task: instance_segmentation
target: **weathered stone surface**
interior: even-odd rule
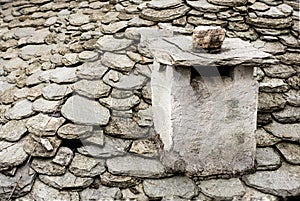
[[[77,13],[70,15],[69,20],[70,24],[75,26],[79,26],[85,24],[89,22],[89,16],[87,15],[85,15],[81,13]]]
[[[274,122],[270,124],[263,127],[268,131],[277,137],[284,139],[296,141],[300,142],[300,133],[298,132],[300,128],[300,125],[296,123],[292,124],[282,124],[275,122]]]
[[[298,53],[287,53],[285,54],[280,56],[279,59],[284,63],[288,65],[299,65],[300,63],[300,57]]]
[[[31,168],[35,170],[37,173],[45,175],[63,175],[66,171],[66,167],[53,163],[54,162],[50,159],[34,158],[31,163]]]
[[[48,113],[52,113],[56,111],[57,110],[59,110],[60,101],[53,101],[47,100],[43,98],[41,98],[36,100],[35,100],[32,105],[32,110],[36,111],[37,112]]]
[[[28,158],[28,154],[23,150],[24,145],[24,141],[20,141],[16,143],[13,143],[4,141],[0,141],[0,170],[5,170],[13,168],[13,167],[21,164]]]
[[[245,188],[240,180],[236,178],[231,178],[233,179],[216,179],[204,181],[203,180],[199,186],[201,191],[201,192],[210,197],[212,197],[216,199],[230,199],[234,198],[237,199],[245,194]]]
[[[112,34],[116,33],[121,30],[126,28],[128,26],[128,22],[126,21],[119,21],[117,22],[113,22],[108,25],[106,25],[102,24],[101,27],[101,31],[106,34]]]
[[[106,84],[101,80],[80,80],[74,84],[74,91],[83,96],[85,96],[89,98],[95,99],[108,96],[111,90],[111,87]]]
[[[64,191],[58,190],[47,185],[42,182],[38,179],[34,182],[34,184],[30,193],[24,197],[24,200],[21,198],[20,197],[18,201],[38,200],[62,200],[60,201],[67,200],[78,201],[80,200],[78,192],[68,191]]]
[[[77,95],[73,95],[75,96],[70,97],[63,106],[61,110],[62,115],[66,118],[70,120],[75,123],[90,125],[103,125],[107,124],[109,120],[110,114],[109,110],[101,105],[95,101],[90,100]]]
[[[269,67],[263,68],[263,70],[267,76],[275,78],[288,78],[296,73],[296,72],[291,66],[287,65],[280,64],[278,65],[274,65]]]
[[[227,65],[231,66],[240,64],[247,65],[255,66],[255,63],[259,64],[266,63],[270,63],[274,62],[270,54],[259,51],[250,44],[249,43],[236,38],[226,38],[222,46],[220,54],[208,54],[205,52],[201,52],[197,53],[193,51],[191,37],[185,36],[175,36],[167,38],[159,39],[154,39],[147,42],[147,46],[155,58],[157,62],[164,64],[176,66],[196,66],[200,64],[204,66]],[[225,49],[228,51],[221,51]]]
[[[290,106],[287,105],[284,110],[277,112],[272,113],[274,118],[279,122],[282,123],[295,123],[300,121],[300,107],[296,107]]]
[[[105,160],[101,159],[97,159],[90,157],[89,157],[76,153],[73,159],[71,165],[70,163],[69,171],[75,175],[75,176],[82,177],[94,177],[99,175],[104,172],[105,172],[106,168],[105,167]]]
[[[47,45],[41,44],[43,45],[27,45],[21,48],[20,51],[21,51],[19,56],[24,59],[29,59],[33,57],[50,56],[50,52],[51,50],[56,48],[56,46],[54,45]]]
[[[141,181],[138,178],[126,176],[121,176],[113,175],[108,172],[104,172],[106,173],[101,174],[100,179],[101,179],[101,183],[106,186],[112,187],[127,188],[134,186]]]
[[[44,97],[45,98],[49,100],[59,100],[71,93],[72,93],[72,90],[70,85],[61,85],[54,83],[51,84],[47,86],[42,89],[42,93]]]
[[[263,92],[274,92],[274,93],[278,92],[282,93],[283,92],[287,92],[290,88],[288,84],[284,82],[284,80],[276,78],[272,78],[272,79],[265,77],[263,81],[259,83],[259,90]]]
[[[280,201],[280,198],[270,194],[266,194],[259,191],[255,189],[246,187],[246,192],[244,196],[243,195],[242,200],[254,200],[252,201],[257,200],[257,201],[260,200],[277,201]]]
[[[76,68],[69,68],[64,67],[60,68],[57,68],[51,72],[50,79],[52,81],[56,83],[72,83],[76,81],[77,81],[77,77],[75,73],[76,72]]]
[[[297,144],[295,144],[283,142],[276,145],[276,146],[284,157],[286,161],[292,164],[299,165],[300,163],[300,146]]]
[[[4,63],[3,68],[6,72],[11,72],[15,70],[21,69],[22,68],[26,68],[28,65],[29,64],[20,58],[18,57],[15,58],[13,58]]]
[[[132,144],[130,149],[129,152],[135,153],[141,155],[143,155],[147,157],[155,157],[159,156],[160,144],[159,144],[157,139],[153,138],[152,140],[151,138],[149,139],[135,140]]]
[[[53,162],[62,166],[66,166],[69,165],[73,158],[73,152],[70,148],[66,147],[60,147],[56,154],[55,159],[54,157]]]
[[[16,119],[16,120],[31,116],[35,113],[32,109],[32,102],[26,99],[19,101],[12,107],[6,111],[5,116],[6,118],[11,119]]]
[[[257,170],[268,170],[277,169],[281,164],[280,156],[279,155],[273,148],[269,147],[265,148],[257,148],[256,152]]]
[[[126,154],[127,153],[126,150],[128,150],[131,143],[131,141],[129,140],[123,140],[121,139],[108,137],[106,136],[104,140],[104,147],[103,144],[98,145],[88,144],[77,149],[79,153],[83,154],[84,155],[90,156],[98,158],[109,158],[115,156],[121,156]]]
[[[163,165],[157,160],[144,158],[136,156],[126,155],[128,156],[116,157],[107,160],[107,163],[108,171],[113,174],[120,175],[134,176],[138,177],[155,178],[165,175],[165,170]]]
[[[96,44],[98,48],[102,51],[117,51],[125,49],[131,45],[132,44],[132,40],[129,40],[125,38],[114,38],[113,36],[109,35],[105,35],[98,39],[97,44]]]
[[[281,94],[277,93],[259,93],[258,106],[258,111],[265,112],[271,112],[280,110],[284,108],[286,104],[286,101]]]
[[[143,110],[139,110],[137,116],[138,114],[138,119],[137,121],[140,127],[141,126],[152,126],[153,123],[152,118],[152,108],[150,107],[148,108]]]
[[[71,66],[76,64],[79,63],[78,54],[76,53],[67,53],[61,58],[61,62],[66,66]],[[68,70],[71,71],[72,71],[75,69],[69,68]],[[66,72],[67,70],[65,70],[65,68],[63,67]]]
[[[61,143],[61,140],[55,137],[49,137],[41,138],[37,137],[34,135],[28,135],[30,136],[26,136],[24,148],[24,152],[25,150],[26,152],[34,157],[52,157],[56,154],[57,150]]]
[[[132,119],[130,118],[116,117],[112,117],[109,123],[105,128],[104,130],[106,134],[108,134],[112,136],[127,139],[136,139],[146,137],[149,131],[149,128],[141,127]]]
[[[67,171],[64,175],[60,176],[53,176],[43,175],[39,175],[39,179],[44,183],[52,187],[57,189],[62,190],[70,188],[85,188],[91,185],[93,181],[93,179],[92,178],[84,177],[77,177],[69,172]]]
[[[19,168],[18,169],[14,176],[7,176],[1,173],[0,174],[0,182],[1,180],[0,187],[0,197],[2,200],[6,200],[10,197],[11,193],[13,198],[23,196],[28,193],[31,189],[36,175],[34,171],[32,171],[28,165],[26,165]],[[14,188],[14,192],[12,195],[12,188],[13,190]],[[18,185],[15,184],[17,183]]]
[[[180,4],[182,4],[182,1],[180,0],[171,0],[166,2],[157,0],[153,0],[148,3],[147,4],[148,7],[156,9],[162,9],[175,7],[179,5]]]
[[[79,125],[68,123],[70,124],[66,124],[59,128],[57,133],[58,133],[59,136],[64,139],[81,139],[89,137],[94,133],[92,133],[93,127],[91,126]]]
[[[300,79],[299,74],[298,74],[294,76],[289,78],[287,81],[287,82],[293,89],[300,90]]]
[[[102,65],[100,60],[95,60],[97,61],[85,62],[77,68],[76,74],[79,78],[86,79],[90,79],[88,80],[95,79],[101,79],[102,77],[108,69],[108,68]]]
[[[142,88],[145,84],[147,80],[147,78],[139,74],[138,75],[136,71],[132,71],[131,73],[127,74],[123,74],[119,72],[111,70],[103,77],[103,81],[107,84],[115,88],[125,90],[133,90]]]
[[[248,7],[251,9],[257,11],[265,11],[269,9],[270,8],[267,4],[260,2],[256,2],[250,6]]]
[[[187,4],[196,9],[200,11],[207,12],[215,12],[217,13],[221,11],[226,10],[229,8],[225,6],[219,6],[208,3],[206,0],[199,0],[197,1],[187,1]]]
[[[41,114],[41,113],[28,119],[27,123],[26,121],[26,126],[29,132],[30,132],[38,136],[51,136],[55,135],[56,132],[60,126],[64,123],[65,119],[61,117],[60,118],[48,116],[49,115]]]
[[[194,50],[198,50],[197,49],[201,51],[204,49],[212,50],[215,49],[220,49],[222,45],[225,38],[225,30],[220,27],[206,26],[199,26],[195,28],[193,32],[193,46]]]
[[[88,144],[92,144],[100,146],[103,146],[104,144],[104,137],[103,130],[94,130],[91,135],[92,136],[90,136],[86,138],[80,139],[83,144],[84,145]]]
[[[27,128],[25,126],[25,121],[23,120],[17,120],[19,121],[12,120],[1,126],[0,127],[0,139],[3,139],[7,141],[17,141],[22,137],[23,137],[26,132],[27,132]]]
[[[161,21],[159,22],[169,21],[180,17],[185,15],[190,9],[189,7],[183,4],[173,8],[167,8],[162,10],[158,10],[151,8],[147,8],[143,9],[140,15],[142,18],[152,21]]]
[[[102,56],[101,60],[102,64],[106,66],[119,71],[123,71],[127,72],[131,71],[135,64],[127,55],[122,54],[118,54],[107,52],[102,55]]]
[[[268,18],[266,21],[266,18],[262,17],[250,18],[252,17],[247,17],[246,20],[247,23],[256,27],[263,28],[268,28],[272,27],[277,28],[277,29],[282,28],[282,29],[287,28],[292,26],[292,19],[291,17],[279,18]]]
[[[94,200],[109,200],[120,199],[119,194],[120,196],[120,189],[118,188],[111,188],[103,186],[99,186],[99,188],[87,188],[80,192],[80,197],[85,198],[83,199]]]
[[[256,133],[256,138],[257,146],[260,147],[265,147],[274,145],[279,142],[281,141],[281,139],[277,137],[276,137],[271,134],[267,132],[262,128],[260,128],[256,130],[255,135]]]
[[[101,104],[111,109],[116,110],[129,110],[140,103],[140,100],[138,96],[134,95],[133,96],[126,98],[121,99],[109,97],[107,98],[100,98],[99,101]]]
[[[248,1],[246,0],[224,0],[226,1],[222,0],[208,0],[208,2],[213,4],[225,6],[233,6],[231,7],[240,6],[246,5]]]
[[[140,185],[137,185],[133,187],[125,189],[122,189],[122,194],[124,199],[137,200],[145,201],[149,199],[145,194],[143,189],[143,185],[142,184],[138,184]]]
[[[268,172],[270,171],[260,171],[255,173],[251,175],[244,176],[243,179],[246,184],[259,190],[266,193],[270,193],[279,196],[285,197],[290,196],[294,196],[299,195],[300,187],[299,181],[300,177],[300,171],[298,166],[294,166],[283,163],[281,167],[278,169],[274,171]]]
[[[196,195],[197,195],[198,191],[198,190],[194,182],[190,179],[186,177],[176,176],[177,177],[173,177],[164,179],[145,179],[143,183],[144,187],[145,194],[152,198],[159,198],[173,196],[178,196],[182,198],[190,199]]]
[[[287,103],[293,106],[300,106],[300,91],[294,90],[292,89],[290,90],[283,95],[284,97],[287,101]]]
[[[97,59],[98,59],[99,55],[98,52],[94,51],[83,51],[78,54],[78,59],[81,61],[93,61]]]
[[[258,40],[256,40],[256,41],[252,43],[256,49],[257,47],[258,49],[268,53],[270,53],[274,55],[276,54],[280,54],[285,53],[286,49],[286,47],[279,42],[269,42]]]
[[[139,27],[150,26],[155,25],[155,22],[154,22],[150,20],[146,20],[141,18],[137,16],[138,17],[135,17],[128,21],[128,25],[132,27]]]

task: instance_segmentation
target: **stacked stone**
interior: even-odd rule
[[[299,105],[299,49],[298,45],[299,29],[299,9],[294,1],[259,1],[247,8],[247,1],[240,0],[230,1],[213,0],[185,1],[176,0],[168,1],[156,1],[128,0],[77,1],[25,0],[23,1],[0,1],[0,173],[0,200],[6,200],[11,197],[16,200],[81,200],[130,199],[141,200],[158,199],[191,200],[234,199],[249,200],[254,199],[277,200],[281,197],[300,195],[299,176]],[[185,34],[191,34],[195,25],[220,25],[226,28],[228,36],[252,40],[260,38],[254,45],[279,57],[281,64],[257,70],[263,80],[261,88],[259,124],[263,126],[258,129],[257,172],[253,174],[230,179],[217,179],[219,175],[205,181],[183,176],[166,175],[164,168],[158,159],[160,142],[152,127],[150,77],[152,60],[146,52],[139,48],[140,32],[146,32],[152,38],[155,34],[149,30],[161,28]],[[281,27],[273,28],[274,23],[279,23]],[[295,9],[293,13],[286,3]]]

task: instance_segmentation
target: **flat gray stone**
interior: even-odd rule
[[[50,80],[55,83],[72,83],[76,81],[78,79],[75,73],[76,72],[76,68],[69,68],[64,67],[60,68],[56,68],[55,70],[53,70],[50,76]]]
[[[129,110],[140,103],[140,100],[138,96],[134,95],[127,98],[120,99],[116,98],[112,98],[111,96],[106,98],[100,98],[99,101],[101,104],[111,109],[115,110],[119,110],[124,111]]]
[[[71,162],[73,158],[73,152],[70,148],[66,147],[60,147],[57,152],[55,158],[53,160],[54,163],[57,164],[61,165],[62,166],[68,166]]]
[[[138,74],[134,71],[128,74],[123,74],[119,72],[112,70],[111,70],[103,77],[103,81],[107,84],[115,88],[125,90],[133,90],[142,88],[146,83],[147,79],[147,78],[139,74]]]
[[[277,54],[280,54],[285,53],[286,49],[286,46],[283,45],[279,42],[269,42],[258,40],[256,40],[256,41],[252,43],[256,49],[257,47],[258,49],[268,53],[275,54],[273,55]]]
[[[270,79],[270,78],[265,77],[263,81],[259,83],[259,90],[263,92],[273,93],[282,93],[287,92],[290,88],[288,84],[281,79],[275,78]]]
[[[71,66],[76,64],[79,63],[78,54],[76,53],[67,53],[62,57],[61,62],[66,66]]]
[[[110,172],[106,172],[102,174],[101,174],[100,178],[101,180],[101,184],[111,187],[126,188],[132,187],[137,185],[140,181],[138,178],[134,177],[124,176],[115,175],[108,173]]]
[[[190,9],[189,7],[183,4],[181,4],[173,8],[166,8],[162,10],[158,10],[151,8],[147,8],[143,9],[140,15],[140,17],[148,20],[157,22],[158,21],[168,21],[173,20],[180,17],[185,15]]]
[[[165,175],[165,170],[163,165],[157,160],[144,158],[142,157],[127,155],[128,156],[116,157],[107,160],[107,163],[108,171],[113,174],[119,175],[123,175],[147,178],[156,178]]]
[[[101,79],[103,76],[108,70],[108,68],[102,65],[102,64],[100,60],[96,60],[96,61],[85,62],[77,68],[76,74],[79,78],[91,80],[94,79]]]
[[[138,121],[137,121],[140,127],[141,126],[151,126],[153,125],[152,114],[153,116],[152,112],[152,108],[150,107],[148,108],[143,110],[139,110],[137,114],[138,116]]]
[[[17,171],[14,176],[7,176],[1,173],[0,174],[0,182],[1,180],[0,187],[0,198],[6,200],[11,195],[12,191],[12,189],[14,189],[14,193],[12,194],[12,198],[20,197],[30,192],[36,176],[36,173],[27,165],[26,165],[17,169]],[[18,185],[15,184],[18,183]]]
[[[217,13],[224,10],[227,10],[228,7],[226,6],[220,6],[209,3],[207,2],[209,1],[203,0],[199,0],[197,1],[187,1],[187,4],[192,7],[200,11],[207,12],[215,12]]]
[[[18,39],[32,35],[35,31],[36,29],[32,27],[26,27],[24,28],[19,28],[14,32],[14,36]]]
[[[108,67],[119,71],[123,71],[127,72],[131,71],[135,64],[135,62],[130,59],[127,55],[122,54],[118,54],[107,52],[102,55],[101,60],[102,64]]]
[[[98,39],[98,40],[96,44],[98,49],[99,48],[102,51],[117,51],[125,49],[131,45],[133,41],[125,38],[114,38],[113,36],[109,35],[105,35]]]
[[[202,180],[199,186],[202,193],[210,197],[212,197],[216,199],[225,199],[223,200],[242,197],[245,193],[245,188],[242,183],[238,178],[234,178],[230,179],[215,179],[203,181]]]
[[[265,147],[267,148],[257,148],[256,152],[257,170],[270,170],[277,169],[281,164],[280,156],[274,149],[270,147]]]
[[[151,8],[158,9],[158,10],[161,9],[170,8],[177,7],[178,5],[183,3],[182,0],[171,0],[166,2],[164,1],[157,0],[153,0],[148,3],[147,2],[147,6]]]
[[[143,183],[145,194],[152,198],[160,198],[172,196],[178,196],[182,198],[190,199],[199,193],[197,187],[193,181],[187,177],[178,176],[174,177],[173,177],[164,179],[145,179]]]
[[[19,101],[12,107],[6,111],[5,116],[6,118],[11,119],[16,119],[14,120],[22,119],[26,117],[32,116],[35,112],[32,109],[32,102],[26,99]]]
[[[289,85],[290,86],[294,89],[299,90],[300,90],[300,80],[299,75],[294,75],[296,76],[291,76],[293,77],[288,78],[287,82]]]
[[[256,138],[256,142],[258,147],[265,147],[274,145],[279,142],[281,141],[281,139],[277,137],[276,137],[271,134],[267,132],[262,128],[258,128],[255,132]]]
[[[111,87],[103,82],[102,80],[80,80],[74,84],[74,91],[83,96],[85,96],[89,98],[95,99],[108,96],[111,90]]]
[[[152,20],[147,20],[143,19],[138,16],[136,17],[135,17],[128,21],[128,25],[131,27],[144,27],[155,25],[155,22],[151,21]]]
[[[51,84],[43,88],[42,91],[43,97],[47,99],[48,100],[60,100],[64,97],[73,92],[70,85],[61,85],[54,83]]]
[[[300,171],[298,166],[288,165],[290,164],[283,163],[281,167],[278,169],[274,171],[259,171],[253,174],[249,175],[243,177],[243,181],[249,186],[257,189],[263,192],[283,197],[294,196],[299,195],[300,191],[300,185],[299,181],[300,179]]]
[[[130,118],[116,117],[112,117],[109,123],[105,128],[104,131],[105,133],[115,137],[127,139],[135,139],[142,138],[147,136],[149,131],[149,128],[143,127],[139,127],[139,125],[134,120]]]
[[[197,52],[193,51],[192,37],[188,36],[176,36],[172,37],[159,39],[154,39],[147,41],[147,46],[149,50],[158,63],[165,64],[175,66],[196,66],[200,64],[204,66],[233,66],[242,64],[246,66],[255,66],[255,64],[274,63],[275,61],[272,57],[272,55],[258,50],[249,43],[237,38],[225,38],[220,53],[216,54],[208,54],[205,52]]]
[[[103,130],[94,130],[90,136],[86,138],[81,139],[81,143],[82,141],[83,145],[90,144],[98,145],[99,146],[103,146],[104,144],[104,137]]]
[[[53,175],[51,176],[58,175],[63,175],[66,171],[66,167],[53,163],[52,159],[46,159],[38,158],[34,158],[31,163],[30,167],[33,169],[38,173],[44,175]]]
[[[16,58],[13,58],[5,62],[4,61],[3,70],[5,70],[7,72],[11,72],[15,70],[18,70],[19,69],[28,67],[28,63],[20,58],[18,57],[14,57]]]
[[[299,165],[300,163],[300,147],[299,145],[290,143],[283,142],[276,145],[277,149],[279,149],[280,152],[284,157],[286,161],[292,164]]]
[[[76,13],[74,14],[73,14],[69,16],[69,20],[70,24],[74,26],[79,26],[87,23],[91,20],[89,20],[89,15],[85,15],[81,13]]]
[[[268,125],[264,126],[265,130],[266,130],[271,133],[275,136],[280,138],[289,140],[296,141],[300,142],[300,133],[298,132],[300,128],[300,125],[296,123],[290,124],[281,124],[274,121],[274,122]]]
[[[54,188],[61,190],[72,188],[85,188],[91,185],[93,181],[93,178],[83,177],[77,177],[71,173],[67,171],[64,175],[60,176],[53,176],[43,175],[39,175],[39,179],[44,183]]]
[[[295,123],[300,121],[300,107],[295,107],[287,105],[284,109],[284,110],[278,112],[274,112],[272,113],[275,120],[281,123]]]
[[[110,113],[108,109],[99,104],[98,102],[87,99],[77,95],[73,95],[75,96],[70,97],[63,106],[61,110],[62,115],[69,120],[75,123],[81,124],[92,125],[106,125],[108,122],[110,117]]]
[[[208,2],[216,5],[227,6],[236,7],[246,5],[248,1],[246,0],[208,0]]]
[[[300,91],[294,90],[292,89],[290,90],[284,94],[284,97],[290,105],[294,106],[298,107],[296,106],[300,106]]]
[[[151,158],[157,157],[159,156],[160,146],[160,144],[157,139],[153,138],[149,138],[151,139],[147,139],[135,140],[132,144],[130,148],[129,152],[134,153],[140,155],[142,155],[146,157],[153,157]]]
[[[97,59],[98,59],[98,52],[94,51],[83,51],[79,53],[78,56],[79,60],[82,61],[93,61]]]
[[[34,157],[43,157],[47,158],[48,157],[54,157],[61,143],[61,140],[54,136],[52,137],[42,137],[44,138],[37,137],[34,135],[32,134],[27,136],[26,135],[25,140],[24,151]]]
[[[79,194],[78,192],[68,191],[56,190],[58,189],[53,188],[48,185],[45,184],[38,179],[37,178],[29,194],[27,194],[24,198],[24,200],[21,197],[18,201],[35,200],[62,200],[60,201],[66,200],[79,201],[80,199]]]
[[[47,45],[41,44],[39,45],[27,45],[21,48],[20,47],[20,52],[21,51],[19,56],[24,59],[29,59],[33,57],[41,57],[42,55],[45,56],[50,56],[50,54],[51,50],[56,48],[56,45]]]
[[[88,157],[78,153],[76,153],[69,167],[69,171],[75,175],[75,176],[84,177],[94,177],[99,175],[106,171],[105,164],[105,160],[101,159],[91,158],[93,157]]]
[[[281,64],[277,65],[271,65],[273,66],[263,68],[263,70],[267,76],[275,78],[288,78],[295,74],[296,72],[293,68],[292,66]]]
[[[103,23],[101,26],[101,31],[105,34],[112,34],[116,33],[121,30],[126,28],[128,26],[128,22],[126,21],[119,21],[117,22],[113,22],[108,25],[104,25]]]
[[[99,187],[95,189],[96,188],[87,188],[80,192],[80,197],[89,200],[109,200],[120,199],[119,195],[120,193],[120,189],[118,188],[114,188],[103,186],[100,185]]]
[[[35,100],[32,105],[32,110],[37,112],[48,113],[52,113],[59,110],[60,102],[61,101],[53,101],[47,100],[43,98],[38,98],[40,99]]]
[[[284,108],[286,104],[286,100],[283,98],[282,94],[278,93],[259,93],[258,106],[258,111],[265,112],[271,112],[280,110]]]
[[[59,127],[65,122],[65,119],[62,117],[58,117],[60,118],[50,116],[45,114],[39,113],[39,114],[28,119],[27,123],[26,121],[26,126],[29,132],[30,132],[38,136],[54,136]]]
[[[90,156],[98,158],[110,158],[116,156],[122,156],[126,154],[132,141],[115,138],[110,138],[112,137],[105,136],[104,143],[103,145],[103,141],[100,145],[96,144],[92,144],[94,141],[93,142],[88,144],[87,142],[83,140],[84,146],[77,148],[77,151],[82,154],[88,156]]]
[[[28,158],[28,154],[23,150],[24,145],[24,141],[20,141],[16,143],[13,143],[4,141],[0,141],[0,170],[7,170],[13,168],[13,167],[21,164]]]
[[[263,28],[275,27],[278,29],[283,29],[288,28],[292,26],[292,19],[291,17],[277,18],[273,18],[257,17],[255,18],[247,17],[246,20],[247,23],[256,27]]]
[[[280,201],[280,198],[270,194],[266,194],[261,192],[257,190],[252,188],[246,187],[246,193],[242,198],[242,200],[257,201],[261,200],[262,201],[264,200],[269,201]]]
[[[66,139],[81,139],[89,137],[93,134],[93,127],[91,126],[79,125],[68,123],[59,128],[58,132],[57,133],[61,138]]]
[[[51,33],[48,28],[44,28],[44,29],[37,30],[34,32],[33,32],[31,36],[27,39],[25,45],[26,43],[31,44],[41,44],[45,43],[45,39],[48,35],[52,34]]]
[[[7,141],[17,141],[22,138],[27,131],[27,129],[25,126],[25,120],[21,120],[15,121],[16,120],[12,120],[1,126],[0,127],[0,139],[3,139]]]

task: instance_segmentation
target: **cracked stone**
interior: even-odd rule
[[[5,170],[7,170],[13,168],[13,167],[21,164],[28,158],[28,154],[23,150],[24,145],[24,141],[20,141],[16,143],[13,143],[4,141],[0,141],[0,171]]]
[[[25,120],[17,120],[19,121],[12,120],[1,126],[0,127],[0,139],[3,139],[7,141],[17,141],[23,137],[27,131],[27,129],[25,126]]]
[[[300,107],[296,107],[290,106],[287,105],[284,110],[277,112],[272,113],[274,119],[281,123],[295,123],[300,121]]]
[[[75,153],[75,155],[69,167],[69,171],[75,175],[75,176],[84,177],[94,177],[99,175],[106,171],[105,164],[105,160],[101,159],[91,158],[93,157],[88,157],[78,153]]]
[[[300,176],[300,171],[298,166],[294,166],[284,163],[283,163],[281,167],[278,169],[274,171],[259,171],[253,174],[242,177],[244,181],[248,186],[253,187],[263,192],[283,197],[294,196],[299,195],[300,191],[300,182],[299,184]],[[287,181],[288,178],[288,183]]]
[[[67,99],[66,103],[62,106],[61,112],[64,117],[69,120],[75,123],[81,124],[92,125],[105,125],[109,122],[110,114],[109,110],[98,103],[98,102],[90,100],[80,96],[76,95]]]
[[[152,178],[156,178],[164,175],[165,174],[165,170],[163,165],[162,165],[160,161],[136,156],[126,155],[127,156],[117,157],[111,158],[107,160],[107,163],[108,171],[113,174],[130,176],[141,177]]]
[[[85,177],[77,177],[71,173],[67,171],[64,175],[60,176],[53,176],[43,175],[39,175],[39,179],[44,183],[54,188],[61,190],[72,188],[85,188],[89,186],[93,183],[93,178]]]
[[[6,111],[5,116],[6,117],[9,119],[16,119],[16,120],[31,116],[35,113],[32,109],[32,102],[26,99],[25,99],[18,102],[12,107]]]
[[[297,144],[295,144],[283,142],[276,145],[277,148],[281,153],[284,157],[286,161],[290,163],[295,165],[299,165],[300,163],[300,146]]]
[[[102,80],[80,80],[74,84],[74,91],[83,96],[85,96],[89,98],[95,99],[108,96],[111,90],[111,87],[103,82]]]
[[[266,148],[258,148],[257,147],[256,152],[257,170],[270,170],[277,169],[281,164],[280,156],[279,155],[273,148],[269,147]]]
[[[29,132],[30,132],[38,136],[54,136],[59,127],[65,122],[65,119],[61,117],[58,118],[56,117],[49,116],[45,114],[39,113],[39,114],[28,119],[26,126]]]
[[[45,98],[49,100],[60,100],[71,93],[72,93],[72,89],[70,85],[60,85],[55,83],[51,83],[53,84],[48,85],[42,89],[42,93],[44,97]]]
[[[182,198],[190,199],[196,195],[198,194],[198,190],[194,182],[190,179],[187,177],[178,176],[169,178],[161,179],[147,179],[143,182],[145,194],[152,198],[159,198],[171,196],[178,196]]]

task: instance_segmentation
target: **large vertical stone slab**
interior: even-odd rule
[[[227,174],[231,175],[244,173],[254,168],[254,163],[256,144],[255,136],[258,95],[258,83],[252,79],[253,67],[264,59],[264,63],[274,62],[269,55],[258,51],[239,39],[231,39],[223,44],[223,49],[219,54],[198,53],[192,52],[191,41],[179,37],[154,40],[149,42],[149,48],[157,62],[153,64],[151,81],[152,95],[153,118],[155,130],[159,134],[164,145],[161,158],[162,162],[169,171],[184,172],[190,175],[206,176]]]

